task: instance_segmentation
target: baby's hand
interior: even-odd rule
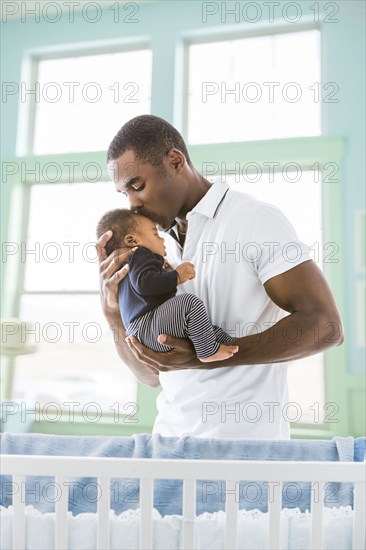
[[[189,262],[185,262],[177,266],[176,270],[178,274],[178,283],[176,284],[181,284],[195,277],[195,269],[193,264]]]

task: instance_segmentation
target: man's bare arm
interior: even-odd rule
[[[290,314],[268,329],[258,334],[236,339],[240,349],[237,354],[231,358],[221,362],[210,363],[203,366],[198,360],[193,357],[190,343],[167,336],[165,344],[173,347],[173,352],[161,354],[148,350],[133,338],[129,340],[129,345],[136,357],[161,371],[165,371],[189,368],[218,368],[249,364],[264,364],[294,360],[316,354],[343,343],[343,330],[341,318],[329,287],[321,271],[311,259],[269,280],[263,286],[273,302]]]
[[[117,352],[122,361],[127,365],[140,382],[156,388],[160,385],[159,378],[159,371],[155,368],[145,364],[135,358],[135,356],[130,350],[128,345],[125,341],[126,335],[120,313],[118,301],[118,286],[120,282],[128,274],[128,264],[121,268],[121,265],[132,252],[130,249],[121,249],[116,251],[108,257],[105,252],[105,244],[112,237],[112,232],[109,231],[100,237],[96,244],[96,248],[99,260],[100,278],[100,293],[103,312],[110,327],[113,332],[114,340]]]
[[[321,271],[311,259],[284,273],[269,279],[264,285],[265,290],[273,302],[290,314],[265,331],[259,334],[239,339],[240,349],[235,360],[244,360],[243,364],[249,364],[283,362],[302,358],[322,352],[328,349],[342,344],[344,339],[342,322],[334,299],[330,289]],[[232,363],[230,359],[224,363]]]
[[[152,387],[156,387],[160,386],[159,375],[159,371],[153,367],[143,363],[135,358],[134,354],[130,350],[128,345],[125,341],[126,335],[124,327],[122,322],[121,317],[117,318],[106,317],[110,327],[113,332],[116,349],[119,356],[122,360],[129,368],[140,382]]]

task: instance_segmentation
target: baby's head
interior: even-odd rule
[[[146,217],[135,213],[128,209],[114,209],[104,214],[97,225],[96,233],[98,240],[102,234],[110,230],[114,233],[111,238],[106,244],[105,249],[108,256],[117,248],[132,248],[138,246],[144,246],[155,253],[165,256],[166,252],[163,238],[159,236],[155,223]]]

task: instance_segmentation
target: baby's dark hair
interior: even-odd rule
[[[137,214],[128,209],[117,208],[109,211],[104,214],[98,223],[96,230],[97,240],[103,234],[109,230],[113,231],[113,235],[110,240],[106,243],[105,248],[107,255],[109,255],[116,249],[124,246],[123,243],[123,239],[127,234],[137,230],[138,226],[138,221]]]

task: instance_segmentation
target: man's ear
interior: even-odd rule
[[[132,247],[137,245],[138,243],[138,241],[135,235],[131,234],[127,234],[124,239],[124,243],[128,246],[126,247]]]
[[[167,161],[170,166],[176,171],[180,171],[184,165],[186,161],[185,157],[181,151],[176,148],[172,147],[167,154]]]

